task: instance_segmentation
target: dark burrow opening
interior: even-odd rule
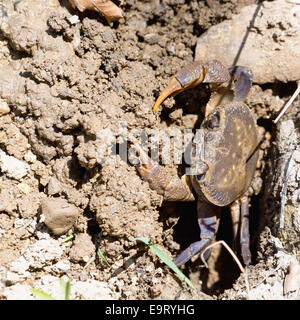
[[[297,82],[295,81],[291,81],[286,83],[281,82],[267,83],[260,85],[263,90],[271,89],[273,91],[273,95],[275,96],[279,96],[279,98],[282,98],[289,97],[294,93],[297,88]]]
[[[200,257],[193,261],[188,261],[182,269],[182,270],[193,282],[195,286],[199,288],[205,293],[211,295],[218,295],[224,292],[224,290],[232,288],[234,283],[240,275],[240,269],[227,250],[222,246],[216,246],[208,261],[209,269],[205,269]],[[164,224],[166,233],[170,228],[174,229],[173,237],[174,241],[180,245],[180,250],[168,249],[173,252],[174,257],[179,254],[192,243],[199,240],[199,228],[197,218],[196,201],[191,202],[164,202],[160,210],[160,219]],[[258,239],[259,213],[259,196],[253,196],[250,200],[250,242],[252,258],[252,264],[256,264],[257,252],[256,244]],[[216,240],[224,240],[232,249],[233,233],[229,206],[222,208],[222,211],[219,227],[217,234]],[[175,220],[174,225],[170,225],[168,222],[171,217],[171,221]],[[242,258],[238,255],[239,260],[242,262]]]

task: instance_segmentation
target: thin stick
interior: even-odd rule
[[[280,223],[279,228],[283,228],[284,226],[284,211],[286,198],[287,188],[287,184],[292,166],[293,160],[294,150],[285,165],[284,171],[283,184],[281,198],[280,220]]]
[[[300,83],[298,83],[298,87],[294,93],[285,106],[277,117],[274,121],[275,125],[277,123],[282,116],[290,106],[293,102],[297,96],[300,92]]]
[[[244,275],[246,288],[248,296],[249,296],[249,291],[250,291],[248,279],[246,272],[239,260],[235,254],[229,246],[222,240],[220,240],[209,245],[202,251],[201,256],[200,254],[201,259],[207,268],[208,268],[208,266],[204,258],[204,253],[210,248],[219,244],[221,244],[226,248],[233,258],[237,264],[241,271]]]

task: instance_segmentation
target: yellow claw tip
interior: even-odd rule
[[[173,77],[167,86],[161,93],[157,100],[156,100],[155,104],[153,108],[153,112],[156,112],[158,108],[165,99],[171,95],[178,93],[183,90],[182,86],[178,80],[177,81],[176,77]]]
[[[154,111],[155,113],[160,105],[160,103],[156,102],[153,108],[153,113]]]

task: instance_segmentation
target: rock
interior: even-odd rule
[[[276,80],[284,82],[300,80],[300,34],[299,30],[300,20],[300,7],[285,0],[279,0],[270,2],[266,1],[262,3],[260,8],[256,5],[247,6],[243,8],[240,14],[234,16],[232,20],[223,22],[217,25],[212,27],[200,37],[197,43],[195,56],[195,60],[217,59],[222,61],[226,66],[230,67],[236,58],[244,40],[245,44],[236,65],[241,65],[249,67],[252,71],[254,76],[254,82],[261,83],[272,82]],[[254,22],[246,38],[246,33],[253,18],[257,12]],[[255,11],[259,8],[258,12]]]
[[[36,162],[37,158],[36,155],[31,152],[31,150],[28,150],[26,154],[24,156],[24,160],[25,158],[26,162],[31,163],[29,164]]]
[[[29,165],[24,161],[18,159],[12,156],[7,155],[6,153],[0,150],[0,168],[2,172],[6,173],[7,176],[14,179],[19,180],[26,176],[29,173],[30,169]]]
[[[51,177],[50,179],[47,187],[48,195],[54,195],[60,193],[60,192],[62,189],[59,181],[55,178]]]
[[[45,217],[45,223],[52,233],[56,235],[61,235],[67,232],[74,224],[79,214],[79,211],[76,206],[68,203],[65,199],[59,198],[47,198],[41,202],[41,210]]]
[[[10,109],[8,105],[4,100],[0,100],[0,116],[3,115],[4,115],[10,112]]]
[[[95,255],[95,250],[96,250],[95,246],[92,241],[90,236],[86,233],[81,233],[77,235],[76,236],[73,246],[72,247],[69,255],[71,260],[75,262],[83,262],[87,263],[90,259],[92,257]]]
[[[262,211],[266,222],[271,226],[272,234],[280,240],[286,252],[295,254],[299,261],[300,256],[300,248],[294,245],[299,241],[300,229],[299,215],[300,209],[300,204],[298,200],[298,190],[300,190],[300,182],[296,179],[298,170],[300,169],[300,164],[297,160],[300,153],[300,147],[298,143],[300,136],[295,123],[292,119],[281,121],[277,124],[276,138],[273,144],[272,142],[270,153],[273,157],[270,162],[270,167],[269,172],[266,172],[265,180],[270,187],[264,190]]]

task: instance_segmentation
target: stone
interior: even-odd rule
[[[51,177],[47,186],[48,195],[54,195],[60,193],[62,189],[59,181],[55,178]]]
[[[27,175],[30,171],[30,166],[24,161],[18,159],[12,156],[7,155],[6,153],[0,150],[0,171],[4,172],[9,177],[18,180],[20,180]]]
[[[198,39],[195,56],[195,60],[205,61],[215,59],[220,60],[224,65],[228,67],[232,66],[235,61],[237,65],[249,67],[254,76],[253,81],[256,83],[264,83],[276,81],[288,82],[300,80],[300,33],[298,30],[300,22],[300,7],[285,0],[277,0],[271,2],[265,1],[258,5],[253,5],[247,6],[242,9],[240,14],[233,16],[232,20],[227,20],[210,28]]]
[[[10,109],[8,105],[4,100],[0,100],[0,116],[3,115],[8,114],[10,111]]]
[[[61,235],[67,232],[73,226],[77,219],[79,215],[79,211],[77,207],[69,203],[65,199],[61,198],[48,198],[41,201],[41,210],[45,217],[45,221],[44,222],[51,232],[56,235]]]

